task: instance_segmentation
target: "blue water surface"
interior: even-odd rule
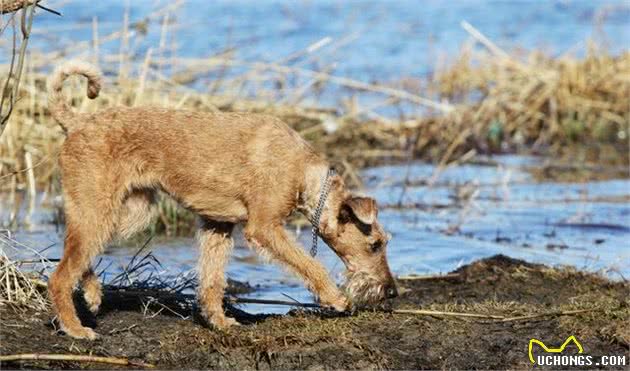
[[[169,27],[164,39],[168,46],[176,45],[175,55],[183,57],[203,57],[213,55],[230,48],[235,48],[239,59],[252,61],[285,62],[311,68],[333,65],[336,74],[367,81],[397,80],[406,76],[422,76],[440,64],[443,56],[453,56],[470,36],[459,24],[466,20],[499,46],[509,51],[515,48],[541,49],[552,55],[567,53],[585,54],[585,40],[594,39],[615,53],[627,50],[630,37],[630,6],[627,1],[560,0],[556,1],[493,1],[489,0],[437,1],[392,0],[388,1],[363,0],[338,1],[332,0],[297,1],[267,0],[263,1],[227,0],[207,1],[189,0],[167,12]],[[98,19],[100,38],[122,29],[125,8],[129,8],[129,23],[134,24],[174,2],[144,0],[124,1],[50,1],[46,4],[64,13],[62,18],[42,12],[36,20],[33,46],[62,49],[78,42],[92,39],[92,19]],[[148,34],[131,40],[128,52],[141,58],[148,47],[159,48],[165,14],[161,13],[148,21]],[[287,57],[326,37],[330,37],[332,42],[311,55],[293,59]],[[120,40],[116,39],[101,46],[101,54],[120,52]]]

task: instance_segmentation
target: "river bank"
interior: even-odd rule
[[[407,277],[399,280],[402,295],[393,302],[390,311],[363,311],[353,315],[342,316],[295,310],[286,315],[250,315],[235,308],[229,312],[244,324],[222,333],[205,327],[194,309],[188,311],[171,306],[171,310],[158,310],[156,306],[147,308],[119,305],[114,292],[105,298],[105,306],[96,319],[87,319],[103,337],[95,342],[77,341],[56,333],[48,313],[0,307],[2,319],[0,353],[4,355],[23,353],[55,353],[115,357],[148,364],[164,369],[180,368],[269,369],[364,369],[368,368],[417,369],[471,369],[526,368],[531,366],[527,351],[530,338],[539,339],[549,346],[558,346],[572,335],[578,339],[587,355],[598,357],[604,355],[627,355],[630,343],[629,306],[630,288],[626,282],[612,282],[602,277],[568,268],[557,269],[496,255],[463,267],[442,277]],[[1,363],[4,368],[103,368],[105,364],[74,361],[12,361]],[[433,310],[432,315],[395,312],[405,310]],[[572,354],[577,350],[569,346],[565,352]],[[442,312],[455,312],[461,315],[451,315]],[[466,317],[473,313],[480,317]]]

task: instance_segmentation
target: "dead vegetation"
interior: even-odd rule
[[[18,309],[47,310],[49,303],[45,293],[46,289],[46,284],[44,280],[51,263],[29,247],[19,243],[11,238],[9,232],[0,231],[0,307],[9,306]],[[11,259],[9,255],[26,250],[30,251],[32,259],[28,259],[21,261]]]
[[[452,101],[462,102],[461,109],[457,113],[444,117],[443,129],[458,133],[468,131],[466,140],[474,142],[480,151],[516,150],[526,148],[539,151],[550,150],[557,153],[559,147],[580,143],[627,143],[630,120],[630,105],[627,98],[630,94],[630,53],[625,52],[616,57],[610,55],[593,43],[586,42],[588,47],[585,57],[578,59],[566,54],[553,58],[536,51],[523,54],[521,58],[514,57],[500,49],[465,21],[462,26],[487,48],[481,53],[471,48],[464,48],[453,66],[437,74],[433,82],[440,95]]]

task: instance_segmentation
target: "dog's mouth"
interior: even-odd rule
[[[342,287],[343,290],[352,303],[355,308],[371,308],[383,305],[387,299],[386,292],[386,285],[368,273],[360,271],[346,272],[346,280]]]

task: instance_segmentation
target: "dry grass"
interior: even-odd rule
[[[442,96],[454,102],[460,102],[461,109],[438,120],[444,122],[443,127],[456,133],[468,130],[467,140],[472,140],[482,151],[503,149],[501,147],[526,147],[536,149],[579,143],[627,143],[630,123],[630,52],[625,52],[618,56],[612,56],[592,45],[588,48],[586,57],[580,59],[566,55],[554,58],[535,51],[517,59],[493,46],[488,45],[482,50],[464,48],[454,65],[436,74],[433,83]]]
[[[30,248],[12,239],[8,233],[0,233],[0,306],[11,306],[17,308],[27,308],[37,310],[46,310],[49,303],[45,293],[46,289],[44,278],[52,263]],[[29,255],[34,259],[20,260],[13,260],[8,256],[19,251],[24,255],[25,251],[29,251]],[[24,265],[29,265],[31,269],[25,270]]]

